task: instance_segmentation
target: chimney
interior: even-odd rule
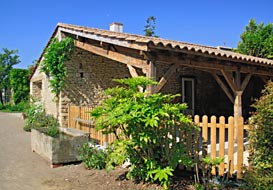
[[[122,23],[114,22],[110,24],[110,31],[119,32],[123,32],[123,24]]]

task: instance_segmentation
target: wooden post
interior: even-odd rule
[[[237,177],[238,179],[242,179],[242,173],[243,161],[244,145],[244,139],[243,141],[244,135],[244,124],[243,117],[240,117],[236,118],[238,124],[237,127],[237,134],[238,132],[237,138],[238,136],[237,143]]]
[[[152,80],[156,81],[156,69],[155,62],[149,61],[148,60],[148,65],[147,69],[148,68],[147,70],[146,77]],[[149,85],[146,90],[148,93],[149,94],[153,94],[154,90],[153,91],[154,87],[153,85]]]
[[[211,145],[211,150],[210,154],[211,152],[210,158],[212,159],[216,158],[216,142],[217,144],[216,139],[216,131],[217,125],[216,120],[216,116],[212,116],[211,119],[211,143],[210,141]],[[214,167],[213,166],[212,173],[213,174],[217,173],[216,172]]]
[[[225,155],[225,117],[221,116],[220,119],[219,135],[219,157],[223,158]],[[224,166],[225,168],[224,162],[220,164],[219,170],[219,174],[222,175],[224,174]]]
[[[238,132],[237,131],[239,123],[237,122],[239,121],[238,118],[242,116],[242,95],[243,91],[236,91],[235,94],[234,109],[234,128],[235,126],[234,135],[235,144],[237,141],[237,136]]]
[[[236,91],[235,94],[234,109],[234,117],[238,117],[242,116],[242,95],[243,91]]]
[[[202,158],[203,158],[207,157],[208,145],[208,116],[203,116],[202,119],[203,126],[202,127],[202,141],[203,139],[202,148]]]
[[[233,172],[234,168],[234,119],[233,117],[229,117],[228,120],[228,163],[230,164],[229,169],[230,167],[229,175],[231,176]]]

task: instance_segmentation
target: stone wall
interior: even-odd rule
[[[47,114],[51,114],[55,116],[56,118],[57,113],[56,104],[54,101],[54,94],[52,93],[51,92],[49,81],[49,77],[39,69],[42,67],[39,65],[31,78],[30,83],[30,95],[35,97],[36,99],[36,101],[41,101]]]
[[[108,88],[113,87],[118,84],[112,81],[112,80],[116,78],[123,78],[131,76],[126,65],[91,53],[81,49],[75,47],[72,57],[70,61],[66,63],[68,70],[68,76],[66,82],[65,87],[61,94],[60,111],[61,115],[61,126],[68,126],[68,109],[69,105],[85,106],[89,106],[94,107],[100,104],[103,98],[103,91]]]
[[[32,83],[32,94],[31,94],[35,100],[40,101],[42,100],[42,80],[38,81],[36,81]]]

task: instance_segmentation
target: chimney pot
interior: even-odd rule
[[[122,23],[114,22],[110,24],[110,31],[119,32],[123,32],[123,24]]]

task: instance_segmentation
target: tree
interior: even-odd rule
[[[9,74],[9,77],[10,85],[13,91],[13,93],[12,97],[14,104],[17,104],[25,100],[28,100],[29,94],[29,77],[30,71],[26,69],[12,69]]]
[[[0,53],[0,101],[3,105],[4,103],[2,93],[3,91],[3,89],[5,93],[9,86],[9,82],[8,78],[9,74],[12,69],[13,65],[17,64],[20,62],[19,57],[17,54],[18,52],[18,50],[8,50],[7,48],[3,48],[3,53]]]
[[[153,16],[149,16],[151,17],[148,17],[146,21],[146,25],[144,26],[145,30],[144,28],[145,36],[155,37],[159,37],[155,34],[155,24],[156,18]]]
[[[259,24],[256,23],[255,19],[251,19],[249,23],[246,27],[244,32],[240,35],[241,41],[238,42],[238,46],[236,51],[243,54],[250,55],[263,58],[273,59],[273,24],[271,23],[270,23],[266,25],[265,26],[263,22]]]

